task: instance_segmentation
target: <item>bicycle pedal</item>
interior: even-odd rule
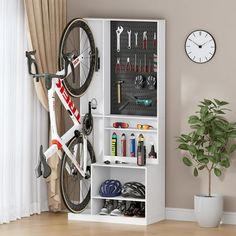
[[[92,176],[90,174],[85,174],[85,179],[88,179]]]
[[[42,174],[43,172],[43,177],[46,178],[49,176],[50,176],[51,172],[51,168],[48,164],[46,160],[46,158],[44,154],[43,153],[43,147],[41,144],[40,149],[40,158],[43,169]]]

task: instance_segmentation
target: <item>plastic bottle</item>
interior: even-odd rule
[[[144,145],[144,138],[142,134],[140,134],[138,138],[137,156],[137,164],[138,166],[142,166],[146,165],[146,147]]]
[[[125,158],[126,154],[126,135],[123,133],[121,136],[121,156],[124,156]]]
[[[112,144],[111,151],[111,155],[113,156],[117,156],[117,136],[115,132],[112,134],[112,141],[111,146]]]
[[[131,157],[135,157],[135,135],[132,133],[130,137],[130,155]]]
[[[149,153],[149,158],[153,158],[156,159],[157,157],[157,153],[155,152],[155,148],[153,144],[151,144],[151,151]]]

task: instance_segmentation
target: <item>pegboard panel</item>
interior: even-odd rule
[[[157,76],[157,47],[155,37],[158,38],[157,31],[157,22],[119,21],[111,21],[111,89],[111,114],[136,115],[153,116],[157,116],[157,83],[158,85]],[[119,27],[124,29],[120,35],[120,51],[117,51],[117,35],[116,31]],[[129,49],[128,38],[129,40],[128,31],[131,31],[131,46]],[[120,95],[120,103],[118,98],[119,94],[118,89],[118,83],[121,82]],[[153,82],[154,80],[154,88],[148,84],[148,78]],[[151,106],[147,104],[152,102]],[[146,32],[146,36],[145,38],[144,32]],[[145,45],[144,39],[146,39],[146,43]],[[139,82],[143,81],[143,83],[137,83]],[[137,41],[136,38],[135,33],[137,36]],[[142,88],[139,87],[142,84]],[[142,103],[146,103],[146,106]],[[139,80],[137,78],[139,75]]]

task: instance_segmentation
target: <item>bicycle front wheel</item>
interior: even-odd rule
[[[83,165],[84,158],[83,153],[83,148],[87,148],[87,167],[86,171],[87,177],[83,177],[79,172],[66,153],[64,153],[61,165],[60,178],[61,194],[65,204],[69,211],[75,213],[79,213],[83,211],[89,203],[90,199],[90,191],[91,183],[90,179],[91,173],[91,164],[95,162],[95,155],[91,144],[88,140],[87,147],[84,147],[82,138],[75,137],[69,142],[68,147],[69,149],[76,159],[79,165]]]
[[[69,22],[64,31],[61,37],[59,51],[59,70],[62,70],[64,67],[63,54],[72,54],[72,60],[78,57],[78,56],[82,56],[79,65],[74,68],[74,73],[70,73],[67,77],[63,79],[63,83],[70,95],[74,97],[79,97],[83,95],[89,86],[93,76],[95,65],[95,50],[96,52],[94,40],[91,30],[85,21],[81,19],[76,18]]]

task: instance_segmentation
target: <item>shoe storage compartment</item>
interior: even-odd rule
[[[91,199],[96,201],[93,201],[92,202],[92,214],[98,215],[104,203],[105,198],[106,199],[117,200],[134,201],[138,201],[145,202],[145,199],[126,198],[121,196],[111,197],[109,198],[100,196],[99,192],[101,184],[106,180],[109,179],[119,180],[121,182],[122,186],[127,182],[136,181],[142,183],[145,187],[145,168],[131,168],[127,167],[121,168],[122,166],[118,164],[111,165],[95,164],[92,167],[92,180]]]

